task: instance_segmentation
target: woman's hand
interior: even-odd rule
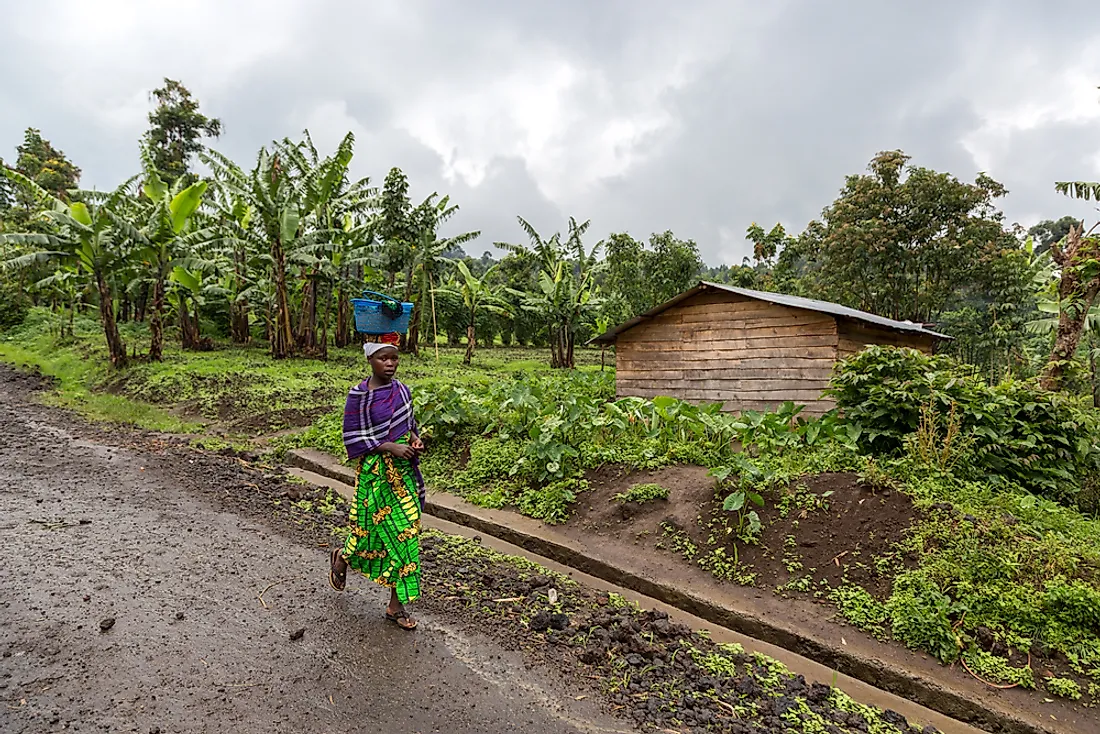
[[[413,435],[410,445],[418,454],[423,452],[425,449],[425,444],[419,436]]]
[[[389,442],[381,445],[380,449],[398,458],[409,460],[416,457],[417,451],[412,445]]]

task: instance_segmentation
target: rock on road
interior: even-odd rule
[[[185,476],[188,470],[144,448],[107,446],[65,414],[30,402],[31,381],[0,366],[0,666],[0,732],[216,732],[220,734],[381,731],[470,733],[623,731],[624,725],[556,688],[554,676],[526,669],[517,657],[450,625],[444,614],[419,611],[421,629],[411,634],[384,623],[381,612],[387,593],[352,573],[344,595],[327,587],[325,549],[306,546],[266,524],[222,509],[184,484],[216,481],[215,477]]]

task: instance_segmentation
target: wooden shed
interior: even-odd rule
[[[912,322],[894,320],[827,302],[704,282],[673,299],[592,339],[592,343],[616,346],[617,395],[649,397],[665,395],[698,402],[723,402],[725,411],[770,410],[788,400],[805,405],[807,414],[820,414],[834,407],[832,401],[822,398],[835,362],[874,344],[904,346],[931,353],[938,341],[950,338]]]

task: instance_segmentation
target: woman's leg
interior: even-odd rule
[[[414,629],[417,625],[417,621],[409,615],[400,601],[397,592],[396,588],[392,588],[390,600],[386,610],[387,617],[405,629]]]

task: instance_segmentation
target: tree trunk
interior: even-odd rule
[[[232,342],[238,344],[248,344],[250,340],[249,313],[249,306],[247,300],[238,298],[233,300],[230,305],[230,334]]]
[[[271,348],[272,357],[276,359],[288,358],[294,354],[294,342],[286,278],[285,256],[280,242],[276,240],[272,246],[272,254],[275,285],[274,323],[272,323]]]
[[[348,346],[352,343],[351,328],[352,322],[351,305],[349,300],[343,290],[343,284],[337,290],[336,321],[335,338],[335,345],[340,348]]]
[[[96,277],[100,303],[99,307],[101,323],[103,327],[112,366],[122,368],[127,365],[128,359],[125,347],[118,330],[113,307],[113,301],[110,287],[102,273],[97,273]]]
[[[148,357],[150,361],[161,361],[163,357],[163,322],[164,300],[164,286],[163,279],[158,278],[153,287],[153,297],[150,316],[150,331],[151,337]]]
[[[1053,349],[1040,382],[1042,389],[1053,391],[1062,389],[1067,367],[1075,356],[1088,318],[1088,312],[1100,288],[1100,275],[1095,275],[1082,282],[1079,267],[1088,261],[1100,258],[1100,238],[1084,236],[1082,229],[1071,227],[1064,248],[1055,243],[1051,247],[1052,257],[1062,270],[1059,285],[1059,321]]]
[[[128,297],[124,295],[120,300],[119,307],[119,321],[123,323],[127,322],[131,320],[131,303]]]
[[[1090,342],[1089,347],[1089,358],[1091,378],[1092,397],[1094,408],[1100,408],[1100,381],[1098,381],[1097,367],[1097,363],[1094,346]]]
[[[177,294],[181,336],[181,340],[183,348],[189,350],[201,350],[201,340],[197,323],[198,317],[197,309],[193,320],[190,313],[185,293],[181,288]]]
[[[238,344],[246,344],[250,342],[249,316],[249,305],[247,299],[236,297],[230,302],[230,334],[232,342]],[[233,252],[235,289],[239,293],[243,281],[242,272],[245,266],[245,255],[243,248],[238,247]]]
[[[574,341],[572,329],[565,325],[558,324],[552,327],[550,333],[551,359],[551,367],[557,369],[572,369],[574,365]]]
[[[329,324],[332,310],[333,290],[331,284],[327,284],[325,295],[325,305],[324,314],[321,323],[321,327],[318,344],[318,356],[320,359],[327,360],[327,352]]]
[[[414,305],[411,315],[409,328],[405,342],[405,352],[418,355],[419,330],[421,318],[421,306],[422,298],[418,298]]]
[[[469,365],[471,364],[476,346],[476,335],[473,320],[471,322],[467,328],[467,339],[468,341],[464,359],[464,364]]]
[[[302,303],[297,340],[297,345],[300,352],[310,356],[317,356],[317,311],[316,307],[317,299],[317,284],[315,278],[307,275],[302,290]]]
[[[149,287],[148,283],[143,283],[140,288],[135,305],[135,312],[134,317],[137,322],[144,322],[148,314],[149,298]]]

